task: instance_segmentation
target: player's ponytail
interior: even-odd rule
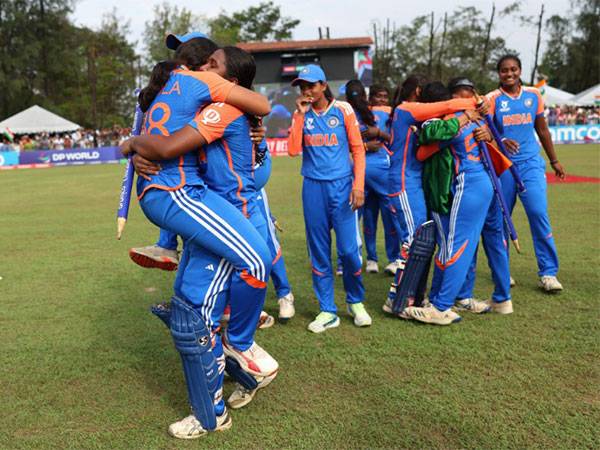
[[[367,100],[366,92],[362,83],[358,80],[351,80],[345,84],[346,92],[346,101],[351,105],[355,112],[363,123],[368,126],[375,126],[375,119],[373,114],[369,107]]]
[[[170,60],[168,61],[162,61],[158,63],[153,67],[148,84],[148,85],[141,90],[138,97],[138,101],[142,112],[146,112],[149,108],[154,99],[162,89],[168,80],[172,71],[180,65],[175,60]]]
[[[407,78],[401,85],[398,85],[395,91],[392,102],[392,113],[387,122],[387,126],[391,126],[395,109],[398,105],[407,100],[414,94],[415,94],[418,88],[422,88],[428,81],[426,76],[418,74],[410,74]]]
[[[331,103],[335,98],[328,84],[324,92],[324,96],[325,96],[329,103]]]
[[[174,60],[162,61],[155,65],[153,69],[147,86],[142,89],[138,97],[138,101],[143,112],[146,112],[158,94],[168,81],[171,72],[179,66],[184,65],[190,70],[197,70],[208,61],[211,54],[219,48],[212,40],[205,38],[194,38],[179,45],[175,53]]]

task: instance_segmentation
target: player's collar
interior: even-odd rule
[[[311,106],[311,108],[315,114],[319,115],[320,116],[327,114],[329,112],[336,102],[336,101],[334,98],[330,103],[324,110],[318,111]]]
[[[514,100],[518,100],[520,98],[523,91],[523,87],[521,86],[519,86],[519,91],[517,95],[515,96],[512,95],[506,91],[501,87],[499,88],[501,92],[508,96],[509,97]]]

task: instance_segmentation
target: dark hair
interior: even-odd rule
[[[434,81],[426,84],[423,88],[421,93],[420,100],[425,103],[431,103],[435,102],[448,100],[452,98],[450,91],[444,84],[439,81]]]
[[[388,91],[386,87],[382,85],[376,84],[374,84],[370,87],[369,92],[369,99],[373,98],[376,95],[381,92],[385,92],[388,93]]]
[[[139,92],[138,101],[143,112],[146,112],[155,98],[162,89],[168,80],[172,71],[180,65],[185,65],[191,70],[197,70],[206,63],[211,54],[219,48],[214,42],[206,38],[194,38],[179,45],[175,53],[175,59],[160,62],[154,66],[148,85]]]
[[[503,56],[498,60],[496,67],[497,72],[499,72],[501,67],[502,63],[508,60],[514,60],[517,64],[520,70],[521,68],[522,70],[522,64],[520,59],[517,55],[513,54],[507,54]]]
[[[387,121],[387,125],[390,126],[392,122],[394,116],[393,112],[398,105],[405,101],[415,92],[417,88],[422,88],[428,81],[427,77],[423,75],[419,74],[410,74],[406,79],[401,85],[398,85],[395,91],[392,102],[392,113]]]
[[[324,96],[325,96],[329,103],[331,103],[335,98],[328,84],[324,92]]]
[[[351,80],[345,84],[346,91],[345,94],[347,102],[351,105],[355,112],[363,123],[369,126],[375,126],[375,120],[372,112],[369,108],[365,89],[360,80]]]
[[[225,63],[228,79],[236,78],[239,85],[248,89],[252,89],[252,86],[256,72],[256,64],[253,56],[249,53],[235,46],[227,46],[222,49],[225,54]]]
[[[448,82],[447,86],[451,93],[453,93],[458,90],[462,88],[467,88],[471,89],[475,92],[475,84],[468,78],[464,76],[459,76],[461,77],[456,77],[452,79]]]

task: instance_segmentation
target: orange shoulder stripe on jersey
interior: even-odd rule
[[[243,115],[244,113],[234,106],[223,103],[213,103],[204,108],[203,110],[197,113],[193,120],[196,124],[198,132],[204,137],[207,143],[211,143],[223,137],[226,128],[234,121]]]
[[[227,156],[228,162],[229,167],[231,171],[236,178],[238,183],[238,188],[236,194],[237,198],[242,201],[242,211],[243,215],[247,218],[249,217],[247,210],[247,199],[241,195],[241,191],[243,188],[243,183],[240,176],[236,172],[234,168],[230,149],[225,139],[221,139],[223,143],[225,152]]]
[[[289,133],[288,138],[288,156],[296,156],[302,152],[303,129],[305,116],[297,111],[294,111],[292,118],[292,122]]]
[[[174,191],[182,188],[186,184],[186,180],[185,173],[183,169],[184,158],[182,154],[179,158],[178,170],[179,170],[181,182],[177,186],[173,187],[157,184],[151,184],[145,187],[142,192],[138,197],[138,201],[142,199],[142,198],[148,190],[152,188],[167,191]]]
[[[392,110],[390,106],[370,106],[370,109],[373,111],[382,111],[387,113],[390,114]]]
[[[184,76],[188,76],[204,83],[208,88],[213,102],[225,102],[229,94],[235,85],[235,84],[225,79],[213,72],[208,72],[204,71],[202,72],[178,69],[174,72]]]
[[[523,89],[527,92],[531,92],[535,94],[538,100],[538,106],[536,111],[536,115],[538,115],[544,112],[544,102],[541,93],[539,89],[534,87],[524,87]]]

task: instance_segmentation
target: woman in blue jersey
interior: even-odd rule
[[[385,233],[385,242],[388,264],[385,271],[395,275],[396,261],[399,256],[399,246],[396,232],[391,217],[388,186],[390,161],[388,148],[390,137],[387,122],[392,108],[386,105],[370,106],[367,100],[367,96],[363,84],[358,80],[351,80],[345,86],[346,99],[353,108],[358,120],[366,151],[365,192],[365,205],[361,208],[363,224],[363,233],[367,255],[366,268],[367,273],[379,273],[376,245],[376,235],[378,215],[381,209]]]
[[[301,94],[297,99],[288,144],[288,152],[290,156],[302,155],[302,174],[304,178],[302,197],[307,241],[312,267],[313,286],[318,300],[321,312],[307,328],[316,334],[339,325],[340,321],[334,299],[334,275],[331,260],[331,228],[335,231],[338,250],[343,266],[343,278],[349,314],[353,317],[355,326],[369,326],[372,320],[364,308],[364,287],[362,281],[362,259],[360,253],[360,239],[356,210],[364,204],[365,151],[355,115],[350,104],[335,100],[327,84],[323,70],[317,65],[309,65],[302,69],[292,85],[299,85]]]
[[[161,161],[161,171],[147,178],[138,178],[138,195],[143,212],[155,225],[181,236],[185,242],[184,252],[175,284],[175,295],[171,303],[171,331],[177,348],[181,353],[190,401],[194,414],[169,426],[169,432],[175,437],[188,439],[202,436],[209,429],[224,430],[232,425],[222,400],[222,377],[216,377],[217,358],[221,359],[223,351],[238,362],[244,370],[255,376],[270,376],[278,370],[277,362],[254,342],[254,334],[266,292],[266,284],[271,267],[271,254],[259,233],[236,207],[208,188],[200,176],[197,152],[171,154]],[[145,112],[144,135],[131,139],[122,145],[124,155],[136,151],[137,145],[154,136],[168,136],[191,122],[199,111],[208,104],[216,102],[232,105],[252,114],[265,115],[269,110],[268,101],[262,96],[228,81],[211,72],[198,72],[199,65],[193,64],[193,40],[179,44],[175,61],[162,62],[163,72],[158,71],[140,95],[140,105]],[[222,288],[230,279],[231,324],[227,331],[227,345],[222,345],[214,333],[218,325],[215,316]],[[213,341],[213,350],[200,350],[198,346],[206,345],[208,339]],[[204,366],[203,370],[198,369],[199,360]],[[212,397],[206,405],[207,395]],[[206,380],[199,383],[198,377]]]
[[[504,173],[501,179],[504,196],[512,212],[518,194],[527,215],[533,239],[534,248],[538,265],[539,285],[544,291],[549,293],[561,291],[563,287],[556,277],[559,266],[558,257],[548,214],[547,197],[547,185],[545,173],[545,163],[540,154],[540,146],[536,138],[536,134],[558,179],[564,179],[566,175],[563,167],[557,157],[544,114],[544,105],[541,95],[537,89],[523,86],[521,80],[521,62],[516,55],[506,55],[499,60],[497,67],[501,87],[488,94],[495,125],[502,136],[506,146],[512,153],[510,158],[517,169],[526,188],[524,192],[518,192],[514,179],[509,173]]]

